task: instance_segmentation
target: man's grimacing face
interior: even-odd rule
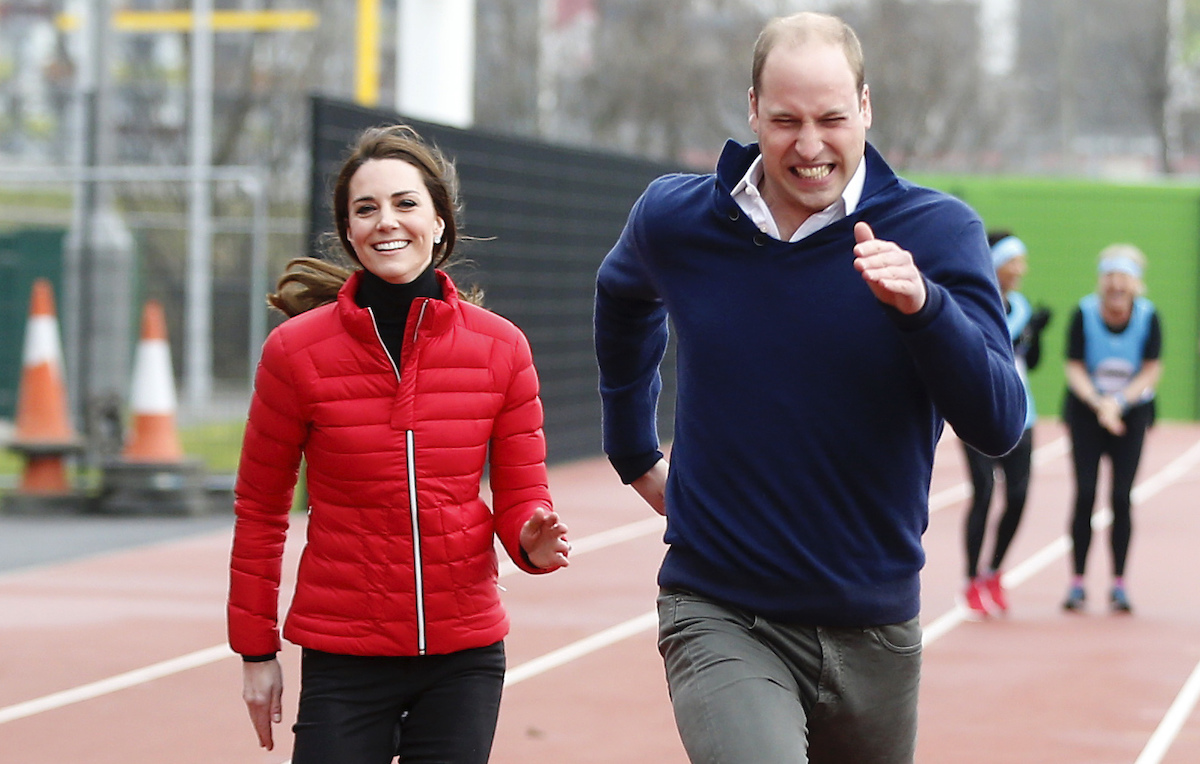
[[[784,216],[795,225],[839,199],[865,152],[866,132],[871,123],[869,92],[865,84],[860,97],[853,73],[841,46],[823,41],[809,41],[801,44],[784,42],[772,49],[764,62],[757,91],[752,87],[749,94],[749,124],[757,135],[763,160],[764,175],[761,192],[776,218]]]

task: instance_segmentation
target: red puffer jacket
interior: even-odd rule
[[[452,282],[439,271],[445,300],[417,299],[410,311],[398,372],[379,338],[372,314],[354,303],[359,276],[350,278],[335,303],[312,309],[283,323],[268,336],[257,373],[237,478],[228,619],[230,647],[242,655],[265,655],[280,649],[277,619],[281,563],[289,511],[302,453],[306,460],[310,519],[295,592],[283,636],[299,645],[333,653],[380,656],[441,654],[492,644],[507,635],[508,620],[499,598],[493,532],[519,568],[538,573],[520,554],[519,531],[537,507],[550,508],[538,383],[528,342],[520,330],[503,318],[459,300]],[[481,499],[480,488],[485,462],[489,463],[494,510]]]

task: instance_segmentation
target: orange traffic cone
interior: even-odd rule
[[[131,405],[133,420],[130,437],[122,453],[123,459],[133,462],[173,463],[183,462],[184,456],[175,423],[176,402],[170,348],[168,342],[165,316],[161,303],[150,299],[144,306],[141,337],[135,359]]]
[[[79,439],[69,420],[66,389],[62,369],[62,353],[52,287],[47,279],[38,279],[33,283],[29,318],[26,328],[22,374],[19,389],[13,449],[22,452],[27,460],[19,488],[23,492],[34,494],[67,493],[70,489],[66,474],[65,454],[80,449]]]

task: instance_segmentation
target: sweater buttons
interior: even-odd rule
[[[728,213],[728,218],[732,221],[737,221],[740,216],[740,211],[735,208]]]
[[[754,236],[753,241],[758,246],[764,246],[768,243],[769,237],[767,234],[760,232]]]

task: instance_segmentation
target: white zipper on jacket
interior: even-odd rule
[[[406,454],[409,494],[410,516],[412,531],[415,595],[417,622],[418,653],[422,655],[426,654],[426,629],[423,584],[423,567],[417,498],[414,444],[414,430],[406,430]]]
[[[424,600],[423,566],[416,480],[415,455],[415,432],[408,428],[405,432],[406,444],[406,468],[408,483],[408,494],[413,552],[415,606],[417,621],[417,650],[420,655],[426,654],[427,648],[426,619]],[[376,335],[390,362],[399,383],[401,376],[398,363],[391,355],[379,332],[378,325],[370,308],[368,309]],[[421,310],[415,323],[412,341],[414,346],[429,300],[422,301]]]
[[[390,363],[397,380],[399,383],[401,376],[397,360],[392,358],[391,354],[379,331],[377,322],[372,309],[369,306],[366,310],[371,318],[373,328],[378,341]]]
[[[374,331],[379,342],[390,362],[398,382],[400,381],[401,375],[398,362],[391,355],[379,331],[377,322],[372,309],[368,307],[367,311],[371,318]],[[429,303],[431,299],[427,298],[422,301],[420,312],[414,326],[414,330],[412,338],[412,342],[415,346],[419,333],[419,329]]]
[[[421,305],[421,309],[416,322],[414,324],[414,331],[412,339],[414,345],[417,341],[418,331],[431,298],[426,298]]]

